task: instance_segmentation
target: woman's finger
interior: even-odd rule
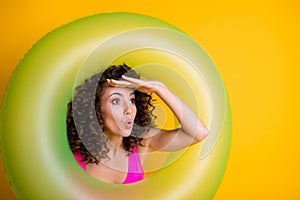
[[[131,83],[132,82],[120,80],[108,79],[107,78],[107,82],[108,82],[110,86],[117,87],[123,87],[134,88],[138,87],[136,85]]]
[[[138,84],[139,85],[143,85],[143,80],[130,77],[123,75],[122,76],[123,79],[132,83]]]

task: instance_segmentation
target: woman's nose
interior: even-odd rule
[[[125,107],[125,114],[127,115],[132,113],[133,111],[133,105],[129,103],[127,103]]]

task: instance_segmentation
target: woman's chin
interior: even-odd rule
[[[132,129],[124,129],[126,130],[122,130],[122,135],[123,137],[127,137],[131,135]]]

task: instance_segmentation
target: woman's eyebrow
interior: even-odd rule
[[[114,95],[117,95],[123,97],[124,97],[124,95],[120,93],[116,92],[113,93],[108,96],[110,97]],[[130,93],[129,97],[130,96],[134,95],[134,92]]]
[[[114,95],[116,95],[124,97],[124,95],[120,93],[115,92],[109,95],[109,97],[110,97]]]

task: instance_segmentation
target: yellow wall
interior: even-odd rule
[[[187,0],[183,1],[133,0],[87,0],[83,1],[75,0],[58,1],[32,0],[18,1],[2,0],[0,4],[0,45],[0,100],[2,100],[5,88],[14,69],[18,62],[35,42],[49,32],[56,28],[73,20],[98,13],[123,11],[143,14],[158,18],[176,26],[185,32],[206,49],[218,68],[227,88],[232,110],[233,120],[232,146],[227,169],[222,183],[215,196],[214,200],[235,199],[300,199],[300,133],[299,129],[300,109],[300,50],[300,2],[295,0],[279,1],[254,0],[249,2],[233,0],[223,1],[205,1]],[[0,167],[0,199],[15,199],[9,188],[5,175],[4,169]]]

